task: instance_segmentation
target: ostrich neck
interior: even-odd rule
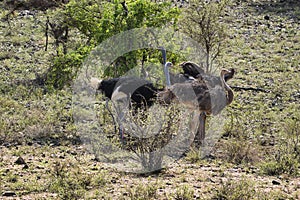
[[[164,71],[164,72],[166,79],[166,85],[169,86],[171,85],[170,80],[169,68],[167,64],[166,55],[166,51],[162,46],[161,50],[163,59]]]
[[[222,74],[221,73],[221,78],[222,84],[224,88],[227,92],[227,104],[228,106],[231,102],[232,103],[234,95],[232,90],[226,82],[224,76],[226,75]]]
[[[167,64],[165,64],[164,69],[164,71],[166,79],[166,85],[169,86],[171,85],[170,80],[169,67],[168,68]]]

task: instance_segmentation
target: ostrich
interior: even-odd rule
[[[221,110],[225,108],[225,106],[230,104],[233,100],[233,92],[226,82],[225,77],[232,78],[234,73],[233,69],[230,70],[222,69],[220,74],[219,81],[213,79],[210,84],[210,82],[206,83],[205,76],[201,75],[197,76],[194,81],[185,81],[187,82],[176,83],[168,88],[164,91],[158,94],[159,99],[168,104],[172,102],[172,101],[179,102],[186,105],[190,108],[193,109],[197,108],[201,113],[199,117],[200,123],[198,127],[198,131],[196,137],[196,141],[201,143],[205,137],[205,126],[206,114],[213,114],[215,115],[221,112]]]
[[[209,91],[209,88],[219,88],[223,85],[222,78],[215,76],[205,74],[204,70],[200,66],[193,62],[189,61],[184,62],[180,64],[181,68],[183,69],[183,73],[175,74],[169,73],[169,67],[173,67],[172,63],[166,62],[167,58],[166,57],[166,51],[163,47],[161,48],[164,64],[164,71],[166,79],[167,88],[171,89],[170,88],[171,83],[175,85],[181,83],[187,84],[191,83],[194,85],[193,81],[197,81],[199,87],[201,83],[202,86],[197,88],[197,92],[201,92],[200,88],[205,91]],[[205,137],[205,129],[206,115],[211,113],[209,112],[205,112],[204,108],[204,112],[200,112],[199,119],[199,123],[198,130],[195,137],[197,142],[202,142]],[[173,93],[168,91],[171,90],[167,90],[159,93],[158,96],[159,102],[169,104],[177,96]],[[233,77],[236,71],[232,68],[225,73],[224,74],[224,83]],[[222,101],[214,104],[218,105],[219,103],[222,108]],[[214,100],[219,98],[216,97],[211,99]],[[196,92],[195,87],[193,87],[194,91]],[[184,88],[187,89],[189,88]]]
[[[99,91],[106,97],[111,100],[117,103],[117,109],[119,125],[119,134],[121,142],[124,144],[125,140],[124,139],[124,130],[122,125],[122,121],[125,116],[124,110],[124,106],[129,104],[130,108],[134,109],[133,114],[137,112],[139,108],[143,108],[145,111],[148,107],[152,106],[156,98],[157,93],[163,90],[157,88],[150,82],[144,79],[136,77],[118,77],[120,78],[115,78],[104,80],[100,80],[96,78],[91,78],[91,84],[94,89],[98,92]],[[132,107],[131,106],[130,102],[132,102]]]
[[[184,62],[180,64],[181,68],[183,69],[183,73],[175,74],[169,73],[169,67],[173,66],[171,62],[166,62],[167,58],[166,57],[166,50],[163,48],[161,48],[163,59],[165,65],[164,70],[166,81],[167,89],[171,84],[187,84],[192,83],[193,86],[197,80],[198,87],[193,87],[194,91],[201,92],[200,88],[205,91],[209,91],[208,87],[209,88],[219,88],[219,86],[223,85],[222,78],[205,74],[204,70],[200,66],[193,62],[189,61]],[[195,137],[197,142],[202,142],[205,137],[205,128],[206,116],[210,112],[205,112],[205,108],[199,115],[199,123],[198,130]],[[159,102],[168,104],[171,103],[172,99],[176,98],[176,95],[168,90],[167,91],[161,92],[158,95]],[[225,73],[223,78],[224,79],[224,83],[233,77],[236,71],[232,68]],[[214,104],[223,104],[221,102]],[[200,82],[202,86],[199,87]],[[213,100],[218,98],[212,98]]]
[[[146,108],[152,106],[156,97],[156,93],[163,90],[156,88],[150,81],[136,77],[130,77],[126,76],[128,77],[123,77],[115,78],[104,80],[100,80],[96,78],[91,78],[91,84],[93,88],[100,92],[108,98],[111,99],[113,98],[116,99],[125,95],[131,98],[133,105],[136,109],[141,108]]]
[[[125,77],[121,77],[104,80],[102,80],[95,78],[91,78],[91,86],[98,91],[102,92],[107,98],[112,99],[112,97],[116,98],[124,96],[130,97],[136,108],[141,108],[143,105],[145,109],[146,108],[152,106],[156,97],[156,93],[163,91],[163,89],[158,88],[154,86],[151,82],[141,78],[135,77],[131,77],[127,76]],[[172,63],[166,61],[166,50],[162,47],[158,47],[162,52],[164,71],[166,78],[167,86],[171,85],[170,81],[170,77],[168,76],[169,72],[169,68],[172,67]]]

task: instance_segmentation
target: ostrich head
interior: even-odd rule
[[[173,64],[170,62],[166,62],[165,67],[169,67],[167,68],[173,67]]]
[[[231,68],[227,71],[230,71],[230,73],[225,73],[224,75],[225,81],[227,81],[232,78],[234,77],[232,76],[234,76],[236,72],[234,68]]]
[[[221,78],[222,85],[223,87],[227,92],[227,102],[226,104],[228,105],[233,101],[234,95],[232,90],[226,82],[225,80],[225,76],[229,74],[229,75],[233,75],[234,74],[234,70],[230,69],[231,70],[223,69],[222,69],[220,74]]]
[[[234,73],[234,70],[232,73],[232,69],[228,70],[226,69],[222,69],[221,72],[221,77],[224,77],[225,75]]]

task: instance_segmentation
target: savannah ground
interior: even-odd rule
[[[186,156],[156,174],[142,175],[120,172],[110,168],[87,152],[76,132],[72,119],[72,90],[68,87],[53,91],[37,81],[38,76],[46,72],[53,58],[56,54],[53,38],[49,38],[49,49],[45,52],[45,13],[38,11],[17,10],[9,17],[9,22],[3,18],[1,22],[0,47],[0,114],[0,199],[300,199],[300,91],[299,87],[300,75],[300,3],[296,1],[280,1],[249,0],[245,1],[232,1],[222,22],[228,26],[228,36],[219,62],[226,68],[233,67],[238,70],[236,76],[228,83],[232,86],[245,87],[241,90],[235,89],[235,101],[226,108],[227,120],[221,137],[208,157],[200,160],[197,150],[192,149]],[[79,38],[71,37],[68,45],[70,46]],[[8,12],[1,7],[2,17]],[[16,162],[20,156],[25,162]]]

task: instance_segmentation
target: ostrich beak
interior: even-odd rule
[[[229,74],[232,73],[231,68],[230,70],[226,69],[222,69],[221,71],[225,74]]]

